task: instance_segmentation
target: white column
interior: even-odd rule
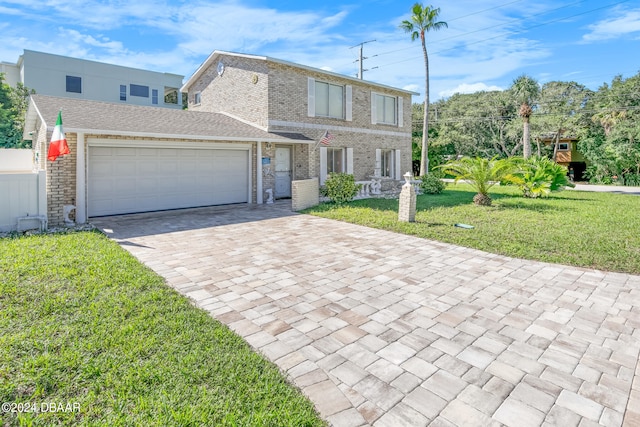
[[[76,200],[75,204],[76,208],[76,223],[81,224],[86,223],[87,217],[86,190],[86,170],[85,147],[85,134],[81,132],[77,133],[76,158]]]
[[[262,162],[262,151],[261,146],[262,142],[256,142],[257,149],[256,172],[256,181],[257,179],[256,188],[257,188],[256,201],[257,204],[263,204],[263,184],[262,167],[263,169]]]

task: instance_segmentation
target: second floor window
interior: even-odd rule
[[[315,110],[316,116],[319,116],[344,119],[344,87],[342,86],[316,81],[315,84]]]
[[[376,123],[393,125],[397,124],[396,101],[395,97],[377,94],[375,94],[375,105]]]
[[[125,85],[120,85],[120,101],[126,101],[127,99],[127,86]]]
[[[152,92],[152,104],[158,104],[158,91],[157,89],[153,89]]]
[[[71,76],[66,75],[66,92],[75,93],[82,93],[82,81],[81,77]]]
[[[134,84],[130,84],[130,95],[133,96],[149,98],[149,87],[147,86],[140,85]]]

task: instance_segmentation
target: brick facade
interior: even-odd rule
[[[274,132],[295,132],[317,142],[327,129],[335,136],[331,148],[353,148],[353,172],[356,180],[367,180],[374,175],[376,164],[376,149],[391,150],[400,150],[400,171],[412,171],[411,132],[411,96],[408,92],[307,68],[263,58],[238,55],[221,55],[188,88],[189,108],[200,111],[223,112]],[[309,96],[308,91],[309,77],[319,81],[352,88],[352,109],[351,120],[321,117],[308,117]],[[398,125],[372,124],[372,97],[374,93],[402,99],[402,122]],[[302,144],[294,146],[294,179],[305,179],[319,176],[320,158],[317,144]],[[220,61],[226,65],[222,77],[217,74],[217,65]],[[193,104],[196,93],[200,93],[201,101],[199,105]]]

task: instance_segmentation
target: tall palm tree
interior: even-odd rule
[[[531,155],[530,130],[530,118],[533,113],[533,106],[540,91],[538,82],[534,79],[524,74],[514,80],[511,87],[511,90],[517,102],[520,103],[519,115],[523,120],[523,157],[528,159]]]
[[[420,170],[420,176],[424,175],[429,172],[428,161],[428,132],[429,110],[429,63],[425,37],[425,33],[431,31],[436,31],[448,27],[448,23],[441,21],[437,21],[441,9],[430,6],[425,6],[416,2],[412,8],[412,15],[410,19],[402,21],[400,28],[411,35],[412,42],[420,38],[422,45],[425,67],[425,85],[424,108],[422,144]]]

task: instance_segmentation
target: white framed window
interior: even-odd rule
[[[315,81],[315,106],[316,116],[336,118],[344,118],[344,87],[339,85]]]
[[[201,103],[201,92],[196,92],[194,95],[194,105],[200,105]]]
[[[352,86],[348,85],[340,85],[326,82],[318,81],[312,78],[308,78],[308,117],[322,117],[338,119],[342,119],[348,121],[352,121]]]
[[[559,143],[558,146],[558,151],[570,151],[570,144],[568,143]]]
[[[320,161],[320,184],[324,184],[329,173],[346,173],[353,174],[353,148],[319,147]]]
[[[403,116],[402,112],[403,104],[403,98],[386,95],[373,92],[371,94],[371,124],[381,124],[402,127],[403,125]]]
[[[158,102],[159,94],[157,89],[152,89],[152,104],[158,104]]]
[[[376,149],[376,164],[374,174],[376,176],[398,180],[401,180],[401,154],[400,150],[394,149]]]
[[[382,124],[395,125],[398,123],[397,118],[397,102],[396,97],[376,93],[372,93],[372,122],[376,124]]]
[[[332,173],[340,173],[344,172],[345,156],[343,148],[327,148],[327,174]]]
[[[127,86],[125,85],[120,85],[120,101],[126,101],[127,99]]]

